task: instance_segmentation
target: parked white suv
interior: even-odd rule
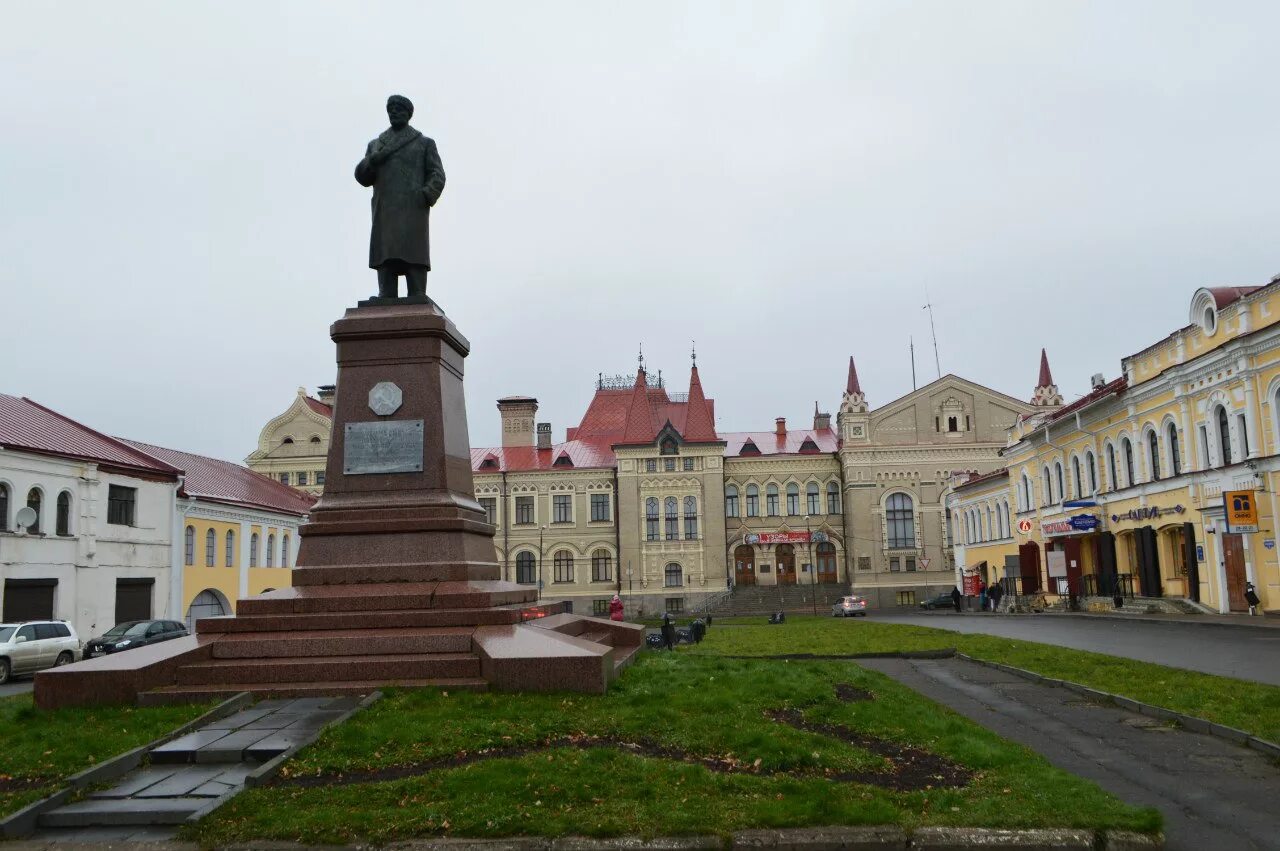
[[[48,668],[69,664],[80,658],[80,642],[74,630],[68,623],[61,621],[28,621],[19,623],[0,624],[0,684],[7,682],[11,676],[29,674]]]

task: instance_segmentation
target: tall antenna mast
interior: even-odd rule
[[[927,288],[925,288],[926,300],[926,305],[923,307],[928,311],[929,315],[932,339],[935,356],[935,364],[937,371],[937,377],[941,379],[940,359],[938,353],[936,330],[934,323],[933,307],[929,298]]]
[[[913,338],[909,335],[909,342],[911,365],[913,388],[913,393],[917,388],[916,366],[914,356],[914,347]]]

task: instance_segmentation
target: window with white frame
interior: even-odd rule
[[[696,540],[698,535],[697,501],[694,496],[686,496],[684,500],[684,536],[686,540]]]
[[[841,513],[840,502],[840,494],[838,482],[829,482],[827,486],[827,513],[830,515],[837,515]]]
[[[552,497],[553,523],[567,523],[572,522],[572,495],[568,494],[554,494]]]
[[[665,539],[669,541],[679,540],[679,529],[678,500],[674,497],[669,497],[664,500],[665,530]]]
[[[590,498],[591,514],[591,522],[608,522],[611,518],[611,494],[607,493],[593,493]]]
[[[651,541],[655,541],[659,540],[659,525],[660,521],[659,512],[659,500],[655,497],[650,497],[646,499],[646,540]]]
[[[1174,423],[1170,422],[1167,426],[1166,433],[1166,444],[1168,448],[1170,465],[1170,476],[1178,476],[1181,472],[1181,465],[1180,450],[1177,429]]]
[[[821,497],[819,487],[816,482],[809,482],[806,487],[806,506],[807,514],[811,516],[817,516],[821,514]]]
[[[739,515],[739,497],[738,488],[733,485],[728,485],[725,490],[725,513],[727,518],[737,518]]]
[[[1229,428],[1228,414],[1223,406],[1218,406],[1217,411],[1217,418],[1218,434],[1220,449],[1220,465],[1225,466],[1232,464],[1232,455]]]
[[[184,543],[184,566],[194,566],[195,548],[195,527],[190,525],[185,528]]]
[[[913,500],[906,493],[896,493],[889,496],[886,501],[886,519],[888,535],[888,548],[893,549],[915,548],[915,533]]]
[[[787,495],[787,514],[790,516],[798,516],[800,512],[799,490],[798,485],[794,483],[787,484],[786,497]]]
[[[215,530],[211,529],[206,531],[205,546],[205,567],[213,567],[215,563],[217,543]]]
[[[755,484],[749,484],[746,489],[746,517],[759,517],[759,489]]]

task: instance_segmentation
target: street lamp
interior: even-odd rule
[[[544,534],[547,527],[544,523],[539,530],[539,556],[537,570],[537,588],[538,594],[537,599],[540,601],[543,584],[542,574],[544,555],[545,557],[544,546]]]
[[[813,614],[816,618],[817,613],[816,604],[816,573],[813,555],[812,533],[810,526],[810,517],[806,513],[805,517],[809,562],[808,566],[811,577],[811,590]]]

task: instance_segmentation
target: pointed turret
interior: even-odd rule
[[[647,376],[642,366],[637,373],[636,380],[628,407],[624,433],[620,444],[643,444],[652,442],[656,439],[657,429],[648,397]]]
[[[856,369],[854,359],[851,355],[849,360],[847,384],[846,389],[846,395],[862,394],[862,391]]]
[[[854,360],[850,355],[846,388],[841,407],[841,412],[867,412],[866,398],[861,387]]]
[[[698,369],[695,362],[691,370],[690,386],[687,403],[685,425],[683,437],[686,442],[715,441],[719,439],[716,434],[710,411],[700,380]]]
[[[1053,381],[1046,350],[1042,347],[1038,381],[1032,397],[1031,404],[1038,407],[1057,407],[1063,404],[1064,400]]]

